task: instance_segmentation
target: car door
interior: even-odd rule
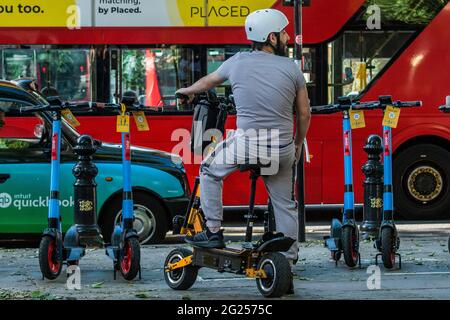
[[[0,233],[16,234],[21,233],[41,233],[47,221],[46,217],[47,213],[49,183],[50,179],[49,147],[45,145],[45,139],[40,139],[40,135],[43,131],[43,120],[35,115],[24,117],[11,111],[5,116],[3,125],[0,129]]]

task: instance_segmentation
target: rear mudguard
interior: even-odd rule
[[[393,221],[389,220],[390,221],[383,221],[380,227],[378,238],[376,239],[375,244],[376,249],[381,252],[381,247],[382,239],[381,241],[382,230],[389,228],[393,230],[393,234],[396,240],[396,250],[398,250],[400,246],[400,239],[398,236],[397,228],[396,227]]]
[[[257,252],[285,252],[289,250],[292,245],[295,241],[296,240],[289,237],[282,236],[284,237],[278,237],[264,242],[259,246],[256,249]]]
[[[57,245],[57,260],[61,262],[64,258],[63,238],[62,233],[58,230],[54,228],[46,228],[43,233],[42,237],[48,236],[55,240],[55,241]]]
[[[138,237],[139,239],[137,232],[133,229],[129,230],[127,230],[124,235],[124,242],[129,239],[132,238],[137,238],[139,241]]]
[[[54,228],[46,228],[43,233],[42,236],[42,237],[46,236],[50,236],[51,237],[55,240],[62,240],[62,235],[60,231]]]
[[[118,261],[120,254],[125,242],[126,241],[131,238],[138,238],[137,232],[134,229],[124,230],[123,229],[120,225],[116,225],[113,232],[111,239],[111,246],[106,248],[107,255],[111,257],[116,261]]]

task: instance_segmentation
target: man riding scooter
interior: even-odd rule
[[[303,142],[308,129],[311,115],[308,95],[303,74],[294,62],[287,57],[287,44],[290,38],[285,29],[289,22],[282,12],[272,9],[263,9],[252,13],[246,18],[245,27],[248,40],[252,41],[253,51],[238,53],[226,61],[214,72],[200,79],[190,87],[181,89],[176,92],[192,98],[194,94],[204,92],[228,80],[231,84],[237,111],[237,131],[220,144],[203,161],[200,168],[201,206],[205,215],[207,227],[205,231],[185,239],[189,243],[197,247],[210,248],[221,248],[225,247],[221,223],[223,218],[222,197],[222,180],[244,163],[265,163],[276,169],[266,175],[262,169],[264,182],[269,194],[274,210],[277,231],[296,240],[298,236],[298,226],[297,205],[294,194],[296,160],[299,160]],[[285,254],[291,265],[298,259],[298,244],[297,240]],[[296,112],[296,133],[294,139],[293,106]],[[265,145],[266,151],[258,147]]]

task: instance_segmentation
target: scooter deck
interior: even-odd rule
[[[200,267],[205,267],[215,269],[220,272],[244,273],[247,265],[247,262],[251,255],[252,250],[244,249],[227,248],[221,249],[210,249],[195,247],[194,250],[192,262],[192,265]]]

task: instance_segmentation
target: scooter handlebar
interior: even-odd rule
[[[391,105],[398,108],[417,107],[422,107],[422,101],[396,101],[382,100],[380,97],[380,101],[362,102],[352,102],[349,104],[333,104],[318,106],[311,107],[311,114],[330,114],[340,112],[351,109],[360,110],[369,110],[380,109],[384,110],[388,105]]]
[[[399,100],[394,102],[393,101],[392,105],[399,108],[412,107],[421,107],[422,105],[422,101],[401,101]]]
[[[61,102],[60,100],[58,104],[51,104],[57,102],[52,100],[51,103],[47,105],[42,105],[22,107],[20,109],[20,113],[24,114],[38,112],[51,111],[55,112],[59,112],[65,109],[69,109],[73,111],[88,111],[92,109],[93,102],[83,102],[77,103]]]
[[[311,113],[314,114],[329,114],[336,113],[344,111],[351,109],[360,110],[369,109],[373,109],[374,107],[378,102],[364,102],[354,101],[356,102],[352,102],[349,104],[332,104],[320,106],[315,106],[311,107]]]
[[[48,111],[50,110],[52,106],[48,105],[43,105],[41,106],[34,106],[20,107],[20,113],[23,114],[32,113],[42,111]]]
[[[342,111],[338,108],[339,106],[340,105],[336,105],[330,104],[331,105],[313,106],[311,108],[311,113],[314,114],[331,114],[340,112]]]
[[[122,109],[122,105],[121,104],[109,103],[91,102],[92,109],[93,108],[104,110],[112,110],[119,111],[119,113]],[[144,111],[147,109],[144,105],[140,104],[136,104],[128,105],[130,104],[125,104],[127,112],[128,111]]]

